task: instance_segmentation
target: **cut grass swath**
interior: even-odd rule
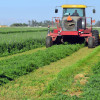
[[[44,96],[47,92],[48,95],[48,93],[57,94],[57,96],[51,99],[54,100],[58,98],[58,100],[65,99],[77,100],[78,98],[79,97],[73,96],[75,97],[71,97],[67,95],[63,95],[63,93],[66,91],[64,90],[70,88],[74,80],[73,80],[75,75],[78,74],[78,73],[83,71],[83,67],[86,62],[88,65],[88,61],[93,58],[94,58],[94,55],[98,54],[100,50],[100,47],[97,47],[93,52],[83,59],[77,62],[77,63],[73,65],[63,69],[58,75],[56,79],[55,79],[50,83],[49,84],[45,90],[44,92]],[[99,67],[97,67],[93,69],[96,69],[96,71],[93,71],[97,73],[98,71],[99,73],[98,69]],[[88,96],[89,91],[87,89],[85,87],[86,91],[87,94]],[[97,79],[94,80],[98,80],[98,76]],[[91,90],[91,94],[92,96],[92,92]],[[95,93],[98,93],[98,89],[97,92]],[[97,84],[99,84],[98,82]],[[93,100],[95,100],[94,98]],[[80,97],[79,99],[80,100]],[[88,91],[88,92],[88,93],[87,92]]]
[[[83,92],[80,97],[74,96],[70,97],[72,96],[65,95],[59,92],[59,94],[58,94],[54,97],[53,98],[45,99],[43,100],[50,100],[48,99],[53,100],[99,100],[100,98],[100,63],[99,61],[96,65],[91,67],[92,71],[92,74],[88,80],[88,83],[87,84],[83,86],[82,90]]]
[[[29,73],[38,68],[43,66],[48,65],[52,62],[54,62],[60,59],[65,58],[65,57],[70,55],[84,46],[85,45],[81,45],[78,44],[74,45],[64,45],[54,46],[45,50],[36,52],[36,53],[29,55],[25,55],[21,56],[6,60],[2,61],[0,61],[0,82],[1,86],[3,84],[5,84],[10,81],[13,80],[18,77]]]
[[[96,63],[96,65],[92,67],[92,70],[93,74],[88,81],[88,83],[84,86],[83,90],[83,94],[82,95],[84,100],[87,100],[85,99],[90,100],[99,100],[100,98],[100,63],[99,61],[97,65]]]

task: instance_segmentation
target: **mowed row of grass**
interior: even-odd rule
[[[19,100],[29,100],[27,99],[34,100],[38,100],[40,97],[40,99],[42,98],[44,99],[49,96],[46,94],[44,94],[44,91],[50,82],[57,77],[57,75],[62,69],[71,65],[75,63],[86,56],[87,55],[93,51],[93,49],[88,49],[87,47],[83,47],[85,48],[82,48],[76,52],[74,53],[70,56],[66,57],[63,59],[59,60],[56,62],[54,62],[49,65],[47,65],[36,70],[35,71],[21,77],[17,79],[15,79],[15,81],[10,82],[7,84],[1,87],[0,90],[1,91],[0,94],[1,100],[3,99],[12,100],[14,99]],[[51,95],[50,97],[52,97]]]
[[[95,48],[92,53],[91,53],[87,56],[80,60],[74,64],[68,67],[65,67],[57,76],[53,81],[51,81],[45,89],[43,93],[43,90],[42,93],[40,97],[38,98],[41,100],[99,100],[100,98],[100,72],[99,74],[100,68],[100,46],[96,48]]]
[[[39,48],[38,48],[30,50],[23,52],[11,55],[2,57],[0,57],[0,61],[3,60],[9,59],[15,57],[23,55],[27,55],[32,54],[36,52],[41,50],[45,50],[47,48],[45,47],[41,47]]]
[[[89,78],[87,85],[86,83],[86,86],[84,86],[83,91],[84,91],[82,95],[84,100],[85,99],[91,100],[89,99],[95,100],[99,100],[100,98],[100,61],[94,66],[92,66],[92,73],[94,73],[90,76],[90,80]],[[100,55],[99,56],[100,58]],[[91,90],[92,90],[92,91],[91,92]]]
[[[25,55],[19,56],[9,59],[0,61],[0,85],[2,85],[8,83],[10,81],[14,80],[15,78],[19,78],[18,77],[29,73],[40,67],[47,65],[48,65],[52,62],[54,62],[60,59],[65,58],[65,57],[70,55],[84,46],[85,45],[81,45],[77,44],[75,45],[64,45],[54,46],[45,50],[42,50],[41,52],[41,50],[29,55]]]

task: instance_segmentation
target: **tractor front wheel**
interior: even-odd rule
[[[46,38],[46,48],[51,47],[53,44],[52,37],[48,36]]]
[[[93,48],[94,46],[94,38],[93,37],[89,37],[88,40],[88,48]]]
[[[96,47],[97,46],[99,45],[99,32],[97,30],[93,30],[92,32],[92,36],[96,37],[95,38],[94,42]]]

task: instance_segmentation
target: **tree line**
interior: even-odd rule
[[[93,26],[97,27],[100,27],[100,21],[97,21],[95,25]]]
[[[48,20],[43,21],[39,22],[35,20],[30,20],[29,19],[28,24],[24,23],[14,23],[10,26],[13,27],[29,27],[27,26],[32,27],[39,27],[39,26],[43,27],[47,27],[48,25],[52,25],[52,21]],[[97,21],[95,25],[92,26],[99,27],[100,27],[100,21]],[[53,23],[54,25],[54,22]]]
[[[35,20],[30,20],[29,19],[28,24],[24,23],[14,23],[11,25],[9,26],[14,27],[28,27],[26,26],[33,27],[39,27],[39,26],[43,27],[47,27],[48,25],[52,25],[52,21],[47,20],[39,22]]]

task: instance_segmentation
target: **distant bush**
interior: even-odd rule
[[[96,27],[100,27],[100,21],[97,21],[95,25]]]
[[[25,23],[24,23],[15,23],[10,26],[12,27],[24,27],[29,25]]]

